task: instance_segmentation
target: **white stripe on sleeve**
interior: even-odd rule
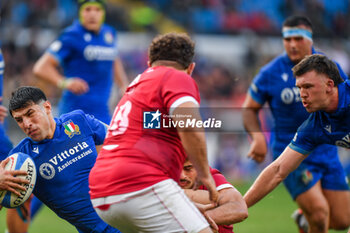
[[[221,185],[216,188],[218,192],[219,191],[227,188],[232,188],[234,187],[230,184],[223,184]]]
[[[199,106],[199,104],[195,98],[191,96],[185,96],[181,97],[174,102],[171,106],[169,112],[170,115],[172,115],[174,110],[180,105],[186,102],[192,102],[198,106]]]

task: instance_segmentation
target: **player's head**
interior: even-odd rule
[[[300,95],[302,99],[302,103],[308,112],[314,112],[319,110],[323,110],[327,111],[330,107],[330,97],[334,97],[334,88],[344,81],[343,80],[340,75],[336,64],[331,60],[325,56],[319,54],[315,54],[306,57],[292,69],[293,73],[296,78],[296,85],[300,90]]]
[[[100,30],[102,24],[103,24],[105,17],[105,0],[78,0],[79,18],[80,23],[88,30],[92,31],[97,32]]]
[[[197,172],[192,163],[187,159],[184,164],[183,167],[180,177],[180,181],[179,184],[181,188],[186,189],[192,189],[194,186],[197,176]]]
[[[149,66],[159,66],[157,65],[171,66],[177,69],[182,70],[186,70],[190,75],[194,68],[194,63],[192,62],[194,55],[195,44],[187,34],[183,33],[167,33],[169,34],[159,35],[154,38],[149,47],[148,53],[149,59]]]
[[[307,17],[303,16],[291,16],[286,19],[283,24],[282,31],[283,41],[284,47],[288,56],[292,61],[292,62],[296,64],[303,59],[306,55],[310,55],[312,52],[312,46],[313,42],[312,37],[312,25],[310,21]]]
[[[39,88],[26,86],[17,89],[13,92],[9,104],[9,110],[11,115],[15,120],[24,133],[29,136],[32,140],[36,141],[40,141],[48,138],[52,138],[55,128],[55,122],[52,116],[51,111],[51,104],[47,100],[46,96]]]

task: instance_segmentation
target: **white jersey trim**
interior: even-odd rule
[[[103,149],[108,150],[113,150],[118,147],[120,146],[118,145],[106,145],[102,147]]]
[[[230,184],[221,184],[223,185],[219,185],[216,189],[218,191],[228,188],[235,188]]]
[[[199,103],[198,102],[194,97],[190,96],[185,96],[181,97],[175,101],[174,102],[171,106],[169,112],[170,115],[172,115],[174,110],[180,105],[186,102],[192,102],[198,106],[199,106]]]

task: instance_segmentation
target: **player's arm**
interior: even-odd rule
[[[267,195],[269,193],[282,181],[289,175],[289,173],[296,169],[299,165],[306,157],[306,156],[292,149],[288,146],[279,157],[261,172],[261,173],[247,192],[244,196],[244,200],[246,201],[248,207],[250,207]]]
[[[231,188],[226,188],[219,191],[218,206],[214,208],[207,210],[206,214],[215,221],[216,224],[221,225],[228,225],[240,222],[248,217],[248,213],[247,206],[241,194],[234,188],[230,187]],[[209,204],[209,195],[207,191],[203,190],[192,190],[186,189],[185,192],[188,197],[194,202],[202,204]]]
[[[207,154],[206,141],[205,136],[204,129],[195,128],[188,128],[184,129],[178,127],[178,133],[181,140],[184,148],[189,158],[196,170],[198,175],[197,177],[200,182],[208,188],[210,195],[210,200],[216,203],[217,202],[218,194],[215,183],[211,175],[208,163]],[[174,109],[172,115],[175,115],[171,120],[178,121],[186,121],[186,119],[202,120],[199,112],[198,105],[192,102],[184,102]]]
[[[23,175],[27,175],[27,172],[23,171],[15,170],[11,171],[5,170],[5,165],[9,162],[9,158],[8,158],[0,162],[0,190],[6,190],[11,192],[19,196],[20,196],[19,190],[25,191],[27,189],[24,187],[20,185],[23,184],[28,184],[29,182],[28,180],[16,177],[16,176]]]
[[[3,123],[5,118],[7,115],[7,108],[2,105],[0,105],[0,123]],[[2,98],[0,95],[0,103],[2,102]]]
[[[250,94],[247,94],[244,102],[242,108],[242,113],[243,123],[246,130],[251,137],[252,140],[248,154],[248,157],[250,157],[259,163],[264,161],[267,151],[267,146],[266,142],[265,137],[261,129],[259,118],[259,112],[263,106],[257,102],[252,98]]]
[[[247,206],[241,194],[234,188],[227,188],[219,191],[218,207],[209,210],[205,213],[210,217],[219,225],[228,225],[240,222],[248,217],[248,211]]]
[[[121,91],[121,94],[125,94],[124,93],[128,86],[128,80],[124,67],[120,58],[116,58],[114,62],[114,78],[115,82],[118,86]]]
[[[81,94],[85,93],[90,89],[86,81],[78,77],[67,79],[62,75],[60,73],[58,69],[59,63],[57,59],[50,53],[46,52],[39,59],[35,64],[33,70],[34,75],[40,79],[44,80],[62,89],[66,89],[70,91],[75,94]]]

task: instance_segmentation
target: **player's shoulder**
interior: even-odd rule
[[[116,33],[117,32],[115,28],[112,26],[108,24],[104,23],[102,26],[102,30],[114,32],[112,33]]]
[[[346,90],[350,96],[350,91],[349,93],[350,89],[350,79],[348,79],[344,81],[344,84],[347,90]]]
[[[227,182],[226,179],[222,173],[218,170],[214,168],[211,168],[210,166],[210,170],[212,177],[215,179],[213,180],[217,180],[217,178],[220,178],[220,180],[223,180]]]
[[[184,72],[171,67],[163,66],[158,66],[154,67],[151,67],[146,70],[145,71],[142,75],[142,80],[144,81],[149,79],[156,80],[164,82],[175,79],[180,82],[182,82],[178,80],[193,80],[193,78],[186,73]]]
[[[84,31],[83,28],[78,21],[74,21],[72,24],[63,29],[63,30],[60,35],[61,38],[70,38],[75,39],[73,38],[81,37]]]
[[[270,73],[280,69],[283,69],[288,64],[286,64],[288,59],[286,54],[281,54],[279,55],[266,64],[261,68],[260,72],[265,73]]]
[[[172,78],[176,77],[176,79],[183,80],[188,80],[192,82],[194,82],[194,79],[189,75],[185,72],[171,67],[164,67],[164,78]]]
[[[78,120],[82,120],[85,119],[86,115],[83,110],[78,109],[64,114],[63,114],[59,117],[59,121],[63,122],[74,119]]]
[[[23,139],[9,152],[9,155],[17,152],[21,152],[29,154],[29,153],[31,150],[33,143],[33,141],[28,137]]]

